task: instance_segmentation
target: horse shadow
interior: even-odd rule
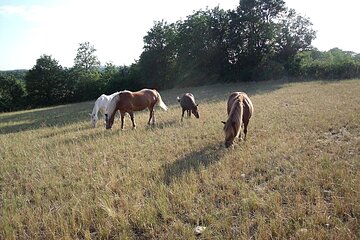
[[[217,162],[221,160],[225,153],[225,149],[219,141],[217,143],[203,148],[198,151],[190,153],[178,159],[174,162],[170,164],[164,164],[162,167],[164,171],[164,176],[163,180],[166,185],[170,185],[174,181],[192,170],[198,172],[202,166],[206,167]]]
[[[150,130],[161,129],[169,128],[173,127],[178,124],[178,121],[174,119],[165,121],[158,122],[157,121],[155,125],[151,124],[146,126],[146,130]]]

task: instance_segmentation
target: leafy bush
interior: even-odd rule
[[[325,52],[321,52],[317,50],[308,51],[302,52],[297,54],[293,60],[291,66],[292,66],[291,71],[292,75],[305,78],[312,79],[344,79],[355,78],[360,77],[360,60],[356,54],[352,52],[343,51],[337,48],[335,48]]]
[[[10,111],[18,109],[23,107],[24,102],[26,93],[24,83],[19,80],[12,75],[10,75],[0,74],[0,112],[6,111]]]

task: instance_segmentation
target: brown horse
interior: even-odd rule
[[[121,129],[124,129],[124,117],[127,112],[129,114],[134,128],[136,127],[134,120],[134,111],[140,111],[148,108],[150,112],[150,116],[148,122],[149,125],[152,118],[153,125],[155,122],[154,109],[155,105],[159,105],[162,109],[166,111],[167,107],[162,100],[160,94],[156,90],[150,89],[143,89],[136,92],[127,91],[127,90],[119,92],[110,102],[107,108],[105,116],[106,120],[106,129],[111,129],[114,121],[114,117],[117,110],[119,110],[121,115]]]
[[[245,135],[244,140],[246,140],[247,131],[247,127],[254,110],[253,105],[250,99],[246,93],[240,92],[233,92],[228,99],[227,105],[228,121],[224,122],[225,142],[226,149],[232,145],[235,138],[241,138],[241,129],[243,125],[244,131],[243,129]]]
[[[192,112],[196,118],[199,118],[198,106],[199,105],[195,103],[195,99],[193,94],[191,93],[186,93],[180,98],[181,97],[177,97],[178,102],[179,102],[182,109],[182,112],[181,121],[183,121],[183,119],[185,111],[187,112],[187,116],[190,117]]]

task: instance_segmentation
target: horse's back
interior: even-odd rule
[[[194,96],[192,96],[194,95],[190,93],[186,93],[181,97],[180,101],[180,105],[183,109],[188,110],[190,110],[196,105]]]
[[[191,101],[195,102],[195,99],[193,94],[191,93],[185,93],[182,98],[186,99],[190,99]]]
[[[141,90],[133,93],[137,101],[138,100],[140,102],[148,102],[148,104],[155,104],[155,103],[157,100],[158,96],[158,92],[154,89],[143,89]]]
[[[246,117],[246,116],[250,119],[253,113],[253,105],[250,99],[246,93],[244,92],[235,92],[231,93],[228,99],[227,108],[228,115],[229,114],[233,103],[241,96],[243,97],[244,109],[244,113],[245,113],[244,117]]]
[[[143,89],[139,91],[136,93],[140,93],[138,94],[143,96],[143,98],[145,98],[155,100],[156,100],[158,96],[158,92],[154,89]]]
[[[187,97],[194,99],[194,95],[191,93],[186,93],[182,96]]]
[[[117,92],[115,93],[114,93],[110,95],[103,94],[97,99],[95,104],[97,104],[99,108],[103,108],[105,109],[114,96],[115,96],[119,93]]]
[[[232,92],[228,98],[227,107],[227,112],[229,115],[232,106],[233,104],[240,95],[245,94],[246,96],[246,93],[242,92],[233,92],[233,94]]]

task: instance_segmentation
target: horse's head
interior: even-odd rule
[[[198,105],[197,103],[192,109],[191,111],[196,118],[199,118]]]
[[[110,116],[106,113],[105,115],[106,129],[111,129],[114,121],[114,117],[110,118],[112,117],[108,117]]]
[[[224,123],[225,140],[225,147],[227,148],[231,146],[232,146],[234,140],[236,136],[236,134],[235,123],[229,122],[230,121],[226,122],[222,121],[223,125]]]
[[[98,122],[98,118],[97,114],[93,114],[89,113],[90,118],[90,122],[91,126],[95,128],[96,126],[97,120]]]

